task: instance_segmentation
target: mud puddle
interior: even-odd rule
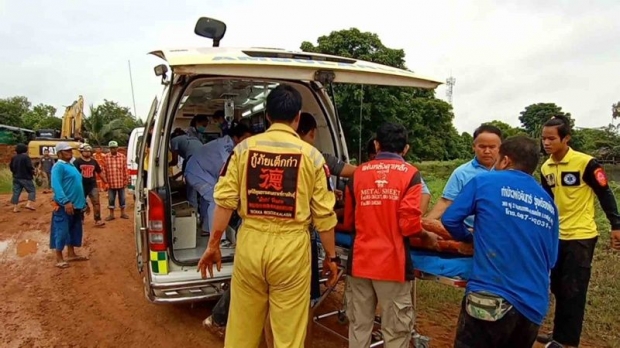
[[[16,244],[16,252],[17,256],[22,257],[23,257],[37,253],[39,244],[37,241],[33,240],[26,239],[26,240],[21,241]]]

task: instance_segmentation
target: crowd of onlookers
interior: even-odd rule
[[[100,192],[107,191],[109,213],[105,221],[115,220],[115,208],[117,199],[121,219],[130,219],[126,211],[125,189],[129,183],[126,156],[120,152],[117,141],[109,141],[109,152],[105,153],[97,146],[93,152],[93,146],[83,143],[76,149],[67,142],[59,142],[55,147],[55,158],[46,149],[36,166],[27,153],[27,145],[19,144],[15,148],[16,155],[11,159],[10,167],[13,177],[13,192],[11,200],[14,212],[19,212],[19,198],[24,189],[28,194],[28,200],[25,207],[30,210],[35,210],[36,192],[35,177],[42,178],[43,193],[53,193],[49,202],[53,208],[50,238],[50,248],[56,251],[56,267],[67,268],[70,261],[86,261],[88,257],[76,255],[74,248],[82,245],[84,216],[93,213],[95,226],[100,227],[106,225],[101,215]],[[69,255],[65,258],[62,253],[66,246]],[[74,149],[80,152],[79,158],[74,158]],[[90,205],[86,202],[90,199]]]

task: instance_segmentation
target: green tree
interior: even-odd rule
[[[50,105],[42,104],[38,104],[30,110],[24,114],[22,118],[23,126],[26,128],[35,130],[42,129],[55,129],[60,130],[62,126],[62,120],[55,116],[56,112],[56,108]]]
[[[0,99],[0,124],[2,124],[17,127],[23,127],[24,125],[21,117],[30,111],[31,104],[27,97],[23,96],[15,96],[8,98]]]
[[[90,105],[90,115],[84,121],[84,133],[90,144],[97,145],[105,145],[112,140],[118,141],[120,145],[126,145],[130,134],[133,129],[140,126],[142,122],[136,119],[131,113],[128,107],[121,106],[116,102],[104,99],[104,103],[97,106]]]
[[[574,127],[574,121],[569,113],[562,112],[562,108],[553,103],[538,103],[527,106],[524,111],[521,112],[519,118],[522,126],[527,133],[529,135],[536,138],[540,138],[540,133],[541,133],[543,124],[554,116],[564,116],[568,118],[571,124],[571,127]]]
[[[412,147],[408,154],[409,159],[417,160],[436,159],[451,159],[459,157],[462,151],[461,141],[457,131],[452,124],[453,118],[452,108],[449,104],[434,97],[434,91],[414,88],[367,86],[336,84],[334,88],[335,92],[335,101],[343,127],[346,131],[347,144],[351,157],[358,157],[358,151],[364,151],[364,146],[381,123],[388,121],[404,124],[411,132]],[[404,50],[388,48],[384,45],[376,34],[352,28],[333,32],[318,38],[317,45],[306,41],[301,44],[302,51],[343,56],[382,64],[406,70]],[[360,127],[360,108],[362,112],[362,121]]]
[[[525,130],[520,128],[511,126],[508,124],[502,121],[497,120],[493,120],[493,121],[482,123],[485,124],[494,126],[498,128],[502,131],[503,138],[506,138],[517,135],[525,135],[527,134]]]

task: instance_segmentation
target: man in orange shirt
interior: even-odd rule
[[[408,348],[411,337],[414,313],[411,295],[412,283],[414,277],[408,239],[412,236],[420,236],[433,247],[437,240],[437,235],[421,230],[421,208],[422,184],[420,172],[416,168],[405,161],[403,157],[409,149],[407,131],[404,126],[386,122],[379,128],[374,143],[378,153],[374,159],[359,166],[347,186],[345,194],[345,205],[344,224],[347,230],[353,231],[353,241],[349,254],[347,271],[349,275],[346,288],[347,314],[349,321],[349,347],[370,347],[371,337],[377,304],[382,308],[382,328],[386,348]]]
[[[104,172],[105,172],[105,162],[104,158],[105,154],[102,152],[102,148],[99,146],[95,146],[94,148],[95,150],[95,154],[94,152],[93,157],[101,167]],[[103,182],[101,175],[97,173],[96,176],[96,180],[98,189],[100,192],[107,191],[108,187],[107,182]]]

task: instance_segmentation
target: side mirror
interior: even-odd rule
[[[160,64],[154,68],[155,75],[157,76],[161,76],[161,82],[162,84],[166,84],[166,80],[167,76],[168,68],[165,64]]]
[[[213,47],[219,47],[220,40],[224,37],[226,30],[226,25],[224,22],[214,19],[206,17],[201,17],[197,22],[195,28],[195,34],[202,37],[208,38],[213,40]]]

